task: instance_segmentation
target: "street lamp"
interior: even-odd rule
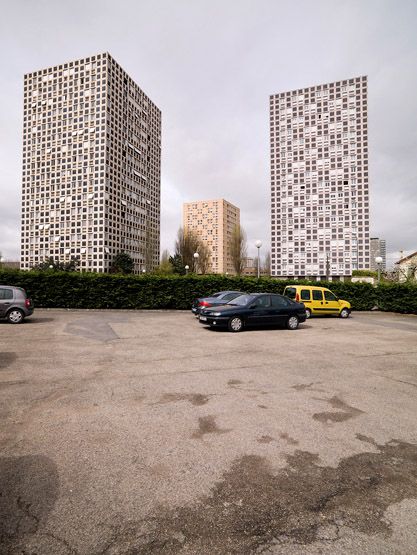
[[[143,275],[144,274],[146,273],[146,269],[144,267],[142,270]]]
[[[378,256],[375,259],[375,263],[376,261],[378,275],[377,279],[378,285],[380,281],[380,277],[381,265],[383,261],[382,257]]]
[[[188,273],[189,269],[189,265],[185,265],[186,276]]]
[[[197,252],[196,251],[193,255],[194,258],[195,268],[196,273],[198,273],[198,265],[199,253]]]
[[[259,240],[258,239],[255,243],[255,245],[258,250],[258,255],[257,272],[257,276],[259,280],[260,274],[260,249],[262,245],[262,242]]]

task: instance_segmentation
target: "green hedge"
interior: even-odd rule
[[[189,309],[194,298],[207,295],[219,290],[240,290],[248,292],[265,291],[282,293],[286,285],[295,283],[293,281],[283,281],[269,278],[227,277],[222,275],[200,276],[158,276],[154,275],[134,276],[87,273],[52,272],[27,272],[16,270],[0,270],[0,283],[23,287],[38,307],[144,309]],[[370,310],[377,305],[381,310],[417,314],[417,286],[408,284],[381,284],[377,288],[367,283],[335,282],[314,282],[315,285],[327,286],[341,298],[350,301],[354,310]],[[299,284],[308,282],[298,280]]]

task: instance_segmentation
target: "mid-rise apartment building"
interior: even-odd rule
[[[161,111],[107,52],[33,72],[24,76],[23,170],[22,194],[21,268],[28,269],[50,257],[65,262],[76,256],[80,261],[80,269],[85,271],[108,272],[115,255],[123,251],[133,257],[135,272],[148,270],[159,263],[160,219]]]
[[[230,252],[230,242],[235,228],[240,225],[240,209],[224,199],[196,201],[183,204],[183,225],[184,231],[191,230],[195,231],[209,248],[211,252],[211,256],[210,273],[235,273]]]
[[[379,266],[381,270],[386,270],[386,242],[384,239],[376,238],[370,238],[370,269],[375,271],[379,268],[375,260],[377,256],[382,258],[382,262]]]
[[[349,276],[356,269],[368,269],[370,264],[369,247],[368,115],[367,106],[367,78],[363,76],[336,82],[270,95],[271,212],[271,275],[278,277],[313,277],[317,278]]]

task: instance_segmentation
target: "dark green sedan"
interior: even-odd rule
[[[293,330],[297,329],[299,324],[306,320],[306,312],[304,304],[296,302],[279,294],[259,293],[254,294],[243,294],[225,305],[202,309],[199,316],[199,320],[201,324],[210,326],[213,328],[226,328],[230,331],[235,332],[239,332],[248,327],[265,326],[284,326],[288,329]]]

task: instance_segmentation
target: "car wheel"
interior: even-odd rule
[[[229,331],[235,332],[239,332],[242,331],[243,327],[243,320],[238,317],[234,317],[230,319],[228,323],[228,327]]]
[[[311,318],[311,316],[312,314],[310,309],[306,308],[306,317],[307,319]]]
[[[294,330],[298,328],[299,322],[298,317],[293,315],[288,318],[287,323],[286,325],[289,330]]]
[[[350,314],[350,313],[349,309],[345,308],[344,308],[340,311],[339,316],[341,318],[348,318]]]
[[[23,322],[24,317],[24,313],[19,309],[12,309],[7,315],[7,319],[9,323],[14,324],[19,324]]]

